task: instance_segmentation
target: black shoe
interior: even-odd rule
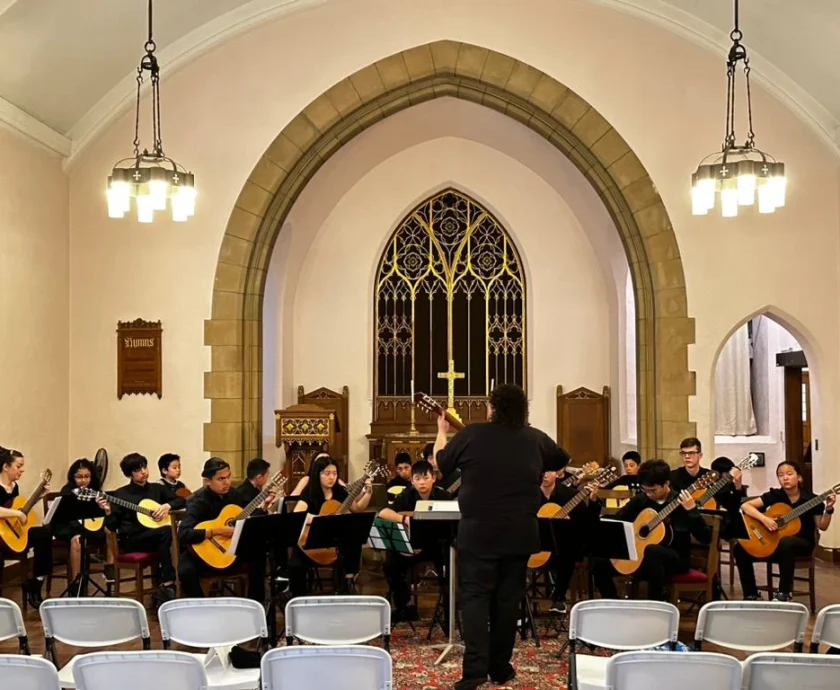
[[[154,600],[157,607],[159,607],[163,604],[176,598],[175,588],[170,585],[161,585],[154,595]]]
[[[511,665],[507,672],[498,676],[494,676],[494,674],[490,675],[492,682],[498,685],[505,685],[509,683],[514,680],[516,676],[516,671]]]
[[[751,595],[744,597],[744,601],[760,601],[762,600],[760,595],[756,594],[757,595]]]
[[[103,567],[103,571],[105,579],[107,584],[112,584],[115,580],[115,568],[114,564],[105,564]]]
[[[567,607],[565,601],[556,600],[551,602],[549,609],[549,612],[554,615],[565,615],[567,611]]]
[[[790,602],[792,599],[792,595],[789,593],[779,591],[774,594],[773,601],[780,602]]]
[[[478,688],[487,682],[487,679],[468,679],[462,678],[453,686],[453,690],[474,690]]]
[[[358,590],[356,588],[355,582],[353,578],[345,578],[344,585],[342,591],[343,594],[352,595],[358,594]]]
[[[23,584],[23,591],[29,606],[37,610],[43,602],[42,589],[42,582],[36,578],[30,578]]]

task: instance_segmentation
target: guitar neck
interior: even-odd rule
[[[696,502],[697,504],[701,506],[711,499],[730,483],[734,481],[730,475],[726,475],[709,487]]]
[[[154,511],[114,496],[106,494],[103,492],[97,492],[96,495],[111,503],[126,509],[146,515],[150,517],[154,515]]]
[[[461,485],[462,481],[462,476],[460,476],[445,490],[449,493],[452,494],[457,491],[458,491]]]
[[[813,498],[780,518],[779,523],[783,525],[788,523],[795,519],[800,517],[818,505],[822,503],[833,493],[835,493],[836,488],[832,488]]]
[[[28,514],[30,512],[41,495],[43,490],[46,485],[47,481],[44,479],[42,479],[37,488],[29,497],[27,501],[21,510],[24,514]]]
[[[251,516],[252,513],[266,501],[271,491],[280,479],[281,477],[279,472],[278,474],[268,481],[264,487],[251,502],[248,503],[236,517],[235,520],[245,519]]]
[[[661,511],[656,515],[658,516],[648,523],[648,528],[653,529],[665,520],[681,505],[680,502],[679,496],[677,496]],[[692,494],[700,488],[702,488],[702,479],[695,482],[685,490],[690,494]]]
[[[357,499],[369,475],[365,474],[359,479],[350,484],[347,488],[348,495],[342,503],[336,514],[343,514],[349,511],[350,507]]]
[[[561,518],[565,518],[584,500],[589,491],[585,488],[581,488],[575,496],[562,506],[556,517]]]

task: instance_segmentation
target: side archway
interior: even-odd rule
[[[236,471],[262,448],[262,308],[266,276],[273,248],[285,220],[303,188],[328,159],[355,136],[390,115],[425,101],[447,96],[472,101],[501,112],[537,132],[574,163],[598,193],[614,221],[628,257],[636,301],[638,432],[639,448],[643,456],[676,459],[680,440],[696,432],[688,417],[688,398],[695,393],[695,373],[688,371],[688,345],[694,343],[694,321],[688,317],[684,274],[677,241],[666,209],[643,165],[618,132],[585,100],[552,77],[507,55],[469,44],[445,40],[423,45],[389,56],[343,79],[312,102],[282,130],[254,167],[237,200],[226,227],[215,275],[211,318],[205,322],[205,344],[212,348],[211,371],[205,374],[205,398],[211,399],[211,421],[204,426],[204,449],[229,460]]]

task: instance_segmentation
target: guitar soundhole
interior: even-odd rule
[[[650,534],[651,530],[648,525],[644,525],[640,528],[639,532],[639,535],[642,539],[647,538]]]
[[[225,525],[228,527],[233,527],[234,525],[234,520],[230,519],[228,519],[227,521],[226,519]]]

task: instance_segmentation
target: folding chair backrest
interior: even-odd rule
[[[809,617],[808,609],[802,604],[790,602],[760,602],[716,601],[704,605],[699,612],[695,633],[695,644],[699,647],[701,643],[707,641],[719,646],[751,652],[779,650],[791,645],[802,646]]]
[[[647,648],[677,641],[679,622],[679,610],[672,604],[658,601],[634,600],[589,600],[575,604],[571,612],[569,628],[569,639],[582,641],[601,647],[619,650],[627,650]]]
[[[823,608],[818,614],[812,635],[811,642],[811,652],[817,652],[820,644],[825,644],[831,647],[840,648],[840,605],[836,604]]]
[[[294,637],[313,644],[351,645],[358,644],[372,640],[378,637],[390,635],[390,605],[383,597],[375,596],[298,597],[289,601],[285,609],[286,637]]]
[[[19,606],[14,602],[8,599],[0,598],[0,642],[15,637],[20,638],[25,636],[26,632],[21,612]]]
[[[606,690],[650,690],[654,688],[669,688],[678,687],[682,690],[741,690],[742,671],[740,662],[732,657],[721,654],[700,652],[694,653],[672,652],[633,651],[620,653],[610,658],[607,664]]]
[[[233,597],[220,597],[205,599],[183,599],[166,602],[158,610],[162,638],[165,644],[172,642],[193,647],[208,648],[231,646],[258,638],[267,638],[268,634],[265,612],[261,604],[253,600]]]
[[[392,663],[390,655],[379,647],[363,646],[299,646],[275,648],[264,654],[261,664],[262,690],[268,690],[349,690],[392,690]]]
[[[151,689],[165,690],[173,689],[205,690],[209,687],[204,667],[200,660],[188,653],[168,651],[135,651],[133,652],[95,652],[78,657],[73,666],[72,672],[75,685],[82,690],[147,690]]]
[[[97,647],[121,644],[139,638],[149,639],[150,633],[145,610],[141,604],[135,600],[111,598],[64,598],[62,599],[48,599],[41,604],[40,611],[45,637],[78,647]]]
[[[0,658],[0,686],[13,690],[61,690],[56,669],[50,662],[40,658],[27,656],[2,654]]]
[[[836,690],[840,685],[840,655],[760,653],[749,656],[744,665],[744,690],[790,690],[799,688],[805,690]]]

